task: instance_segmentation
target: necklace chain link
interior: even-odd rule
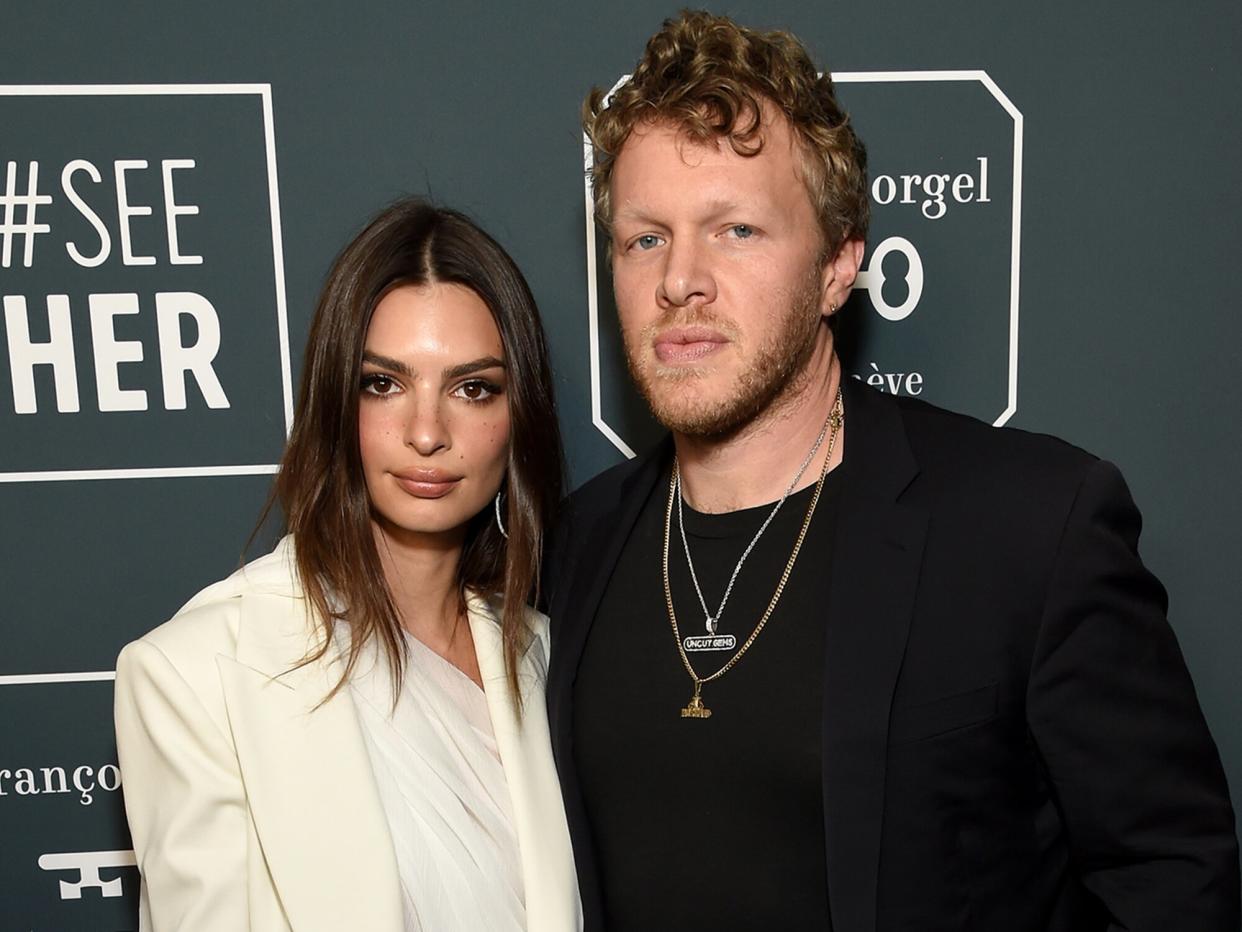
[[[825,421],[811,449],[802,462],[797,472],[750,541],[735,566],[717,610],[714,614],[709,610],[698,579],[685,530],[679,465],[675,458],[673,471],[674,477],[674,493],[676,497],[678,527],[691,579],[704,614],[708,634],[714,635],[730,595],[743,565],[781,508],[798,484],[815,455],[819,450],[828,431],[832,412]]]
[[[682,717],[707,718],[713,713],[702,704],[701,693],[703,685],[721,677],[736,665],[759,636],[773,613],[787,583],[809,528],[829,470],[837,438],[844,420],[840,388],[824,425],[830,429],[827,453],[813,494],[797,537],[780,579],[764,612],[753,631],[731,658],[709,676],[699,676],[692,664],[683,645],[671,593],[669,566],[669,554],[672,518],[675,496],[679,496],[678,482],[679,468],[675,457],[669,488],[669,496],[665,519],[662,560],[664,594],[671,627],[680,659],[694,686],[694,693],[689,705],[681,710]]]

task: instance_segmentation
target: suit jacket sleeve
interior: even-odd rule
[[[126,810],[142,880],[141,928],[153,931],[248,930],[246,883],[247,826],[243,786],[232,741],[204,706],[204,702],[158,646],[140,640],[126,647],[118,658],[115,693],[115,723]]]
[[[1083,883],[1109,910],[1112,930],[1164,932],[1171,929],[1234,932],[1239,928],[1238,855],[1234,819],[1223,771],[1174,635],[1166,620],[1167,598],[1161,585],[1141,564],[1136,548],[1142,520],[1117,469],[1107,462],[1096,462],[1085,477],[1067,521],[1051,579],[1034,658],[1027,703],[1029,726],[1049,773],[1067,827],[1074,865]]]

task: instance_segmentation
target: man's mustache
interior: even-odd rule
[[[740,329],[731,318],[700,307],[698,308],[674,308],[643,328],[641,335],[643,341],[649,343],[659,334],[672,328],[698,326],[711,328],[718,331],[729,340],[736,340],[740,334]]]

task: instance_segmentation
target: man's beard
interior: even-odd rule
[[[671,326],[707,325],[722,332],[736,349],[739,330],[729,319],[716,317],[708,309],[683,309],[644,328],[639,334],[624,333],[626,361],[632,378],[655,417],[664,427],[678,434],[705,439],[723,439],[733,436],[770,408],[805,375],[806,366],[813,352],[819,327],[825,325],[820,310],[819,275],[817,270],[798,291],[778,296],[771,311],[779,317],[756,350],[744,362],[732,385],[721,388],[715,398],[700,397],[695,385],[708,374],[695,368],[665,367],[651,350],[655,334]]]

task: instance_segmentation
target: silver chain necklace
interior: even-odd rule
[[[675,463],[673,489],[677,504],[678,527],[691,578],[705,618],[705,625],[708,635],[716,636],[718,623],[736,580],[744,563],[786,500],[790,496],[823,443],[833,416],[840,402],[840,388],[813,446],[803,461],[796,474],[753,537],[736,564],[718,608],[714,615],[709,610],[698,580],[684,527],[683,504],[679,463]]]

